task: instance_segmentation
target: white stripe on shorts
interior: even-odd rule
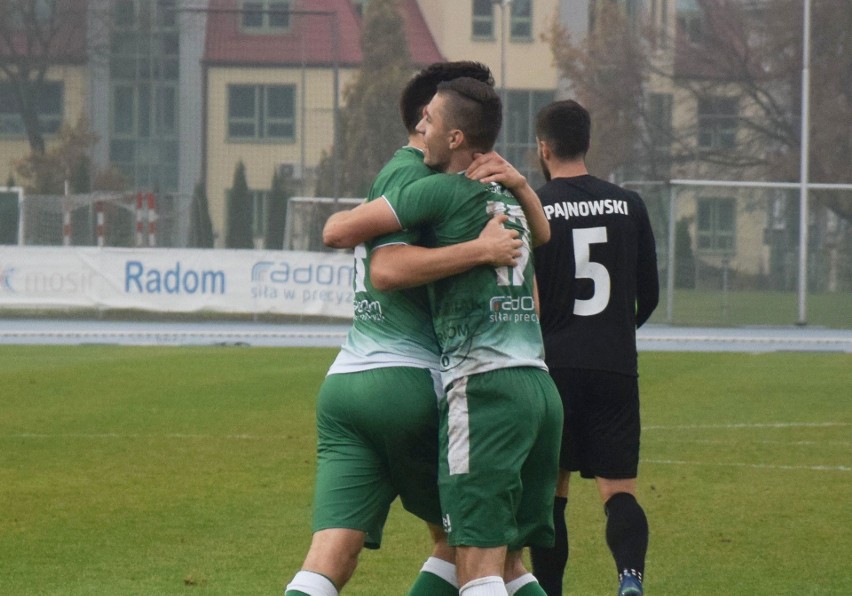
[[[448,405],[448,462],[450,475],[465,474],[469,472],[470,468],[469,454],[470,450],[470,437],[468,403],[466,389],[468,378],[465,376],[455,381],[447,395]]]

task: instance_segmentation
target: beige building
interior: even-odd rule
[[[39,101],[38,113],[46,145],[49,151],[55,144],[62,124],[75,125],[81,117],[87,117],[88,73],[85,64],[53,65],[47,70]],[[4,169],[0,171],[3,184],[11,177],[15,177],[15,163],[30,154],[30,148],[21,117],[16,108],[13,85],[7,80],[0,79],[0,163]]]
[[[74,0],[79,19],[89,18],[88,27],[75,28],[75,62],[65,53],[49,70],[40,118],[50,145],[61,125],[73,124],[84,114],[99,139],[91,155],[96,169],[116,168],[127,179],[129,193],[156,193],[162,234],[159,246],[185,246],[191,234],[190,205],[196,183],[204,183],[217,246],[224,245],[227,198],[237,163],[245,163],[257,239],[262,236],[266,199],[275,171],[283,169],[296,180],[300,197],[314,195],[318,163],[329,152],[335,137],[335,114],[344,106],[346,86],[357,77],[361,61],[360,36],[365,0],[159,0]],[[559,0],[399,0],[414,71],[439,60],[478,60],[490,66],[506,104],[503,134],[497,148],[536,183],[538,174],[532,119],[539,108],[554,98],[559,81],[544,34],[559,15]],[[13,162],[28,153],[27,141],[10,93],[0,105],[0,158],[10,174]]]
[[[226,226],[226,200],[237,162],[243,161],[254,206],[255,237],[260,238],[265,217],[263,206],[275,168],[284,168],[295,180],[299,196],[314,196],[318,163],[330,151],[334,136],[334,114],[345,102],[345,87],[357,77],[361,56],[359,42],[364,1],[327,0],[310,3],[288,2],[289,14],[273,12],[282,2],[265,2],[266,14],[241,13],[238,0],[219,0],[208,18],[204,56],[205,137],[204,146],[205,179],[212,221],[220,246]],[[401,0],[400,5],[415,69],[439,60],[478,60],[490,66],[506,103],[505,133],[497,147],[532,178],[538,175],[532,119],[537,109],[554,98],[558,80],[548,44],[541,38],[558,14],[558,1],[513,0],[504,4],[478,0],[460,3],[452,0]]]

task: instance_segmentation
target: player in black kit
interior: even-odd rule
[[[590,114],[575,101],[557,101],[543,108],[537,116],[538,153],[547,182],[538,192],[551,227],[551,241],[535,249],[535,268],[539,291],[546,363],[562,395],[565,414],[559,476],[554,506],[557,540],[554,549],[534,548],[531,552],[534,573],[549,596],[562,595],[562,580],[568,557],[568,540],[565,516],[570,472],[578,470],[583,478],[595,478],[606,513],[606,539],[617,566],[620,596],[641,595],[648,536],[647,517],[635,498],[640,436],[636,329],[648,320],[659,301],[659,287],[655,243],[646,208],[639,195],[588,174],[585,163],[591,132]]]

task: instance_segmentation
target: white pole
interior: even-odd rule
[[[10,190],[16,191],[18,195],[18,211],[19,215],[18,226],[18,245],[22,247],[25,243],[25,216],[24,193],[22,188],[16,187],[12,187]]]
[[[674,185],[668,184],[669,212],[669,216],[667,237],[668,247],[667,272],[666,291],[667,300],[666,311],[666,319],[669,324],[673,324],[673,297],[675,284],[676,252],[676,218],[677,214],[676,197],[676,190]]]
[[[800,179],[800,223],[799,240],[798,303],[799,308],[797,325],[807,325],[806,303],[807,291],[808,222],[809,137],[810,55],[810,34],[811,0],[804,0],[802,67],[801,130]]]
[[[511,0],[502,0],[501,5],[501,98],[503,113],[503,121],[502,125],[503,131],[501,152],[504,158],[506,158],[508,129],[506,120],[508,115],[507,104],[506,60],[506,51],[507,37],[510,33],[510,23],[507,23],[507,16],[506,11],[509,10],[509,16],[511,16]]]

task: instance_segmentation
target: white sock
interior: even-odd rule
[[[460,596],[508,596],[508,593],[501,577],[497,576],[486,576],[486,577],[475,579],[462,586],[460,590]]]
[[[516,592],[526,585],[530,583],[537,582],[537,580],[532,573],[527,573],[506,584],[506,589],[509,596],[513,596]]]
[[[285,595],[288,590],[297,590],[312,596],[340,596],[333,583],[326,577],[318,573],[307,571],[299,571],[294,577],[290,584],[285,587]]]
[[[421,568],[421,572],[426,572],[437,576],[453,586],[458,588],[458,582],[456,572],[456,567],[454,564],[436,557],[429,557]]]

